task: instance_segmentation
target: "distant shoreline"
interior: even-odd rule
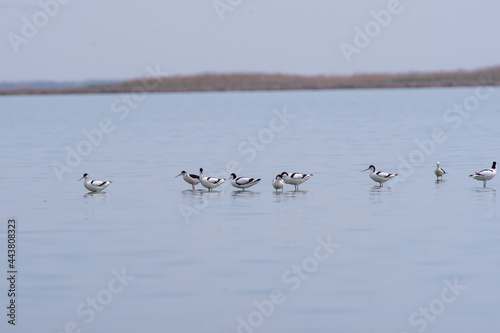
[[[488,68],[470,71],[428,72],[403,73],[399,74],[360,74],[348,76],[309,76],[278,74],[261,74],[257,73],[243,74],[207,74],[137,79],[112,83],[94,84],[82,87],[30,88],[28,83],[26,87],[15,89],[0,89],[0,95],[37,95],[60,94],[138,93],[187,92],[254,91],[308,90],[347,89],[417,88],[432,87],[462,87],[485,86],[500,86],[500,66]]]

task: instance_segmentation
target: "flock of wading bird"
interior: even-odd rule
[[[200,183],[210,191],[224,183],[227,179],[223,178],[211,177],[204,176],[202,167],[201,167],[199,175],[187,173],[185,170],[175,177],[182,176],[185,181],[192,185],[192,189],[195,190],[195,185]],[[303,183],[313,176],[312,174],[282,172],[281,174],[278,174],[272,182],[272,186],[277,190],[284,190],[284,184],[294,185],[296,192],[299,188],[299,185]],[[238,177],[233,172],[229,178],[232,186],[244,190],[257,184],[262,180],[260,178]],[[109,181],[89,180],[89,176],[86,172],[80,180],[85,179],[84,185],[86,189],[92,192],[101,192],[113,182]],[[380,171],[376,171],[375,166],[371,165],[365,171],[370,170],[370,178],[374,181],[379,183],[381,188],[385,182],[399,175]],[[486,183],[496,175],[496,162],[494,161],[491,168],[482,170],[468,176],[479,181],[483,181],[483,187],[486,187]],[[443,180],[443,176],[447,173],[441,167],[438,161],[437,166],[434,172],[438,181]]]

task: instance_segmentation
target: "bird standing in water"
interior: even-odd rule
[[[487,187],[486,186],[487,181],[492,179],[496,174],[496,161],[494,161],[491,168],[489,169],[485,169],[468,176],[479,181],[483,181],[483,187]]]
[[[277,192],[279,189],[283,190],[284,184],[284,182],[281,176],[282,175],[277,175],[275,179],[273,180],[272,184],[273,186],[276,190]]]
[[[84,173],[83,177],[78,180],[86,179],[85,180],[84,185],[86,189],[92,192],[99,192],[103,190],[112,183],[111,181],[107,181],[91,180],[88,179],[89,175],[86,173]]]
[[[192,189],[195,190],[195,185],[196,185],[200,183],[200,179],[198,175],[193,174],[189,174],[185,171],[182,171],[179,175],[175,176],[177,177],[182,175],[184,180],[188,183],[192,185]]]
[[[445,170],[440,167],[440,162],[437,162],[437,167],[435,171],[434,171],[438,181],[440,177],[442,181],[443,179],[443,175],[446,174]]]
[[[383,183],[384,183],[397,176],[399,174],[392,174],[380,171],[376,171],[375,167],[371,164],[365,171],[370,170],[370,178],[376,182],[380,183],[380,187],[383,187]]]

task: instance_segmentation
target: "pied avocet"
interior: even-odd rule
[[[382,188],[383,184],[384,183],[393,178],[397,176],[399,174],[392,174],[380,171],[376,171],[375,166],[371,165],[364,171],[370,170],[370,178],[376,182],[378,182]]]
[[[184,180],[188,183],[192,185],[192,189],[195,190],[195,185],[196,185],[200,183],[200,179],[198,175],[193,174],[189,174],[185,171],[182,171],[179,175],[175,176],[177,177],[182,175]]]
[[[289,174],[286,172],[282,172],[281,177],[286,184],[291,184],[295,186],[295,190],[297,191],[298,190],[298,186],[313,176],[312,174],[308,174],[296,173]]]
[[[261,179],[250,178],[246,177],[238,177],[233,173],[232,173],[229,178],[232,185],[237,188],[243,189],[248,188],[257,184]]]
[[[203,174],[203,168],[200,168],[200,174],[199,176],[201,184],[210,191],[212,189],[217,187],[224,183],[227,180],[223,178],[209,177],[204,177]]]
[[[434,172],[435,172],[435,174],[438,180],[439,180],[440,177],[442,181],[443,179],[443,175],[446,174],[445,170],[440,167],[440,162],[437,162],[437,166]]]
[[[489,169],[485,169],[468,176],[476,180],[483,181],[483,186],[486,187],[486,182],[496,176],[496,162],[494,161],[491,168]]]
[[[83,177],[78,180],[86,179],[85,180],[84,185],[87,190],[94,192],[99,192],[103,190],[112,183],[111,181],[107,181],[91,180],[88,179],[89,175],[86,173],[84,173]]]
[[[284,184],[284,182],[281,176],[282,175],[277,175],[275,179],[273,180],[272,184],[273,186],[276,190],[277,192],[280,188],[281,189],[283,190]]]

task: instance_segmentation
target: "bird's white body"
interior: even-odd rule
[[[392,174],[380,171],[376,171],[375,166],[371,165],[365,170],[370,170],[370,178],[376,182],[378,182],[382,188],[383,184],[384,183],[397,176],[399,174]]]
[[[200,173],[199,178],[202,185],[210,191],[212,189],[217,187],[224,183],[227,180],[223,178],[209,177],[204,177],[203,174],[203,170],[204,169],[200,168]]]
[[[189,174],[185,171],[182,171],[179,175],[175,176],[177,177],[182,175],[183,179],[188,183],[192,185],[192,189],[194,190],[196,185],[200,183],[200,179],[198,175],[193,174]]]
[[[281,179],[281,175],[277,175],[275,179],[273,180],[272,185],[276,190],[277,192],[280,188],[281,189],[283,190],[284,184],[284,182],[282,178]]]
[[[233,173],[232,173],[229,178],[232,185],[233,186],[237,188],[243,189],[248,188],[257,184],[262,179],[258,179],[246,177],[238,177]]]
[[[437,166],[435,170],[435,174],[438,180],[439,180],[439,178],[443,179],[443,175],[446,174],[445,170],[440,167],[440,162],[437,162]]]
[[[298,190],[298,186],[313,176],[312,174],[308,174],[296,173],[288,174],[287,172],[283,172],[280,176],[286,184],[290,184],[295,186],[295,190]]]
[[[85,188],[90,191],[95,192],[99,192],[103,190],[107,187],[113,182],[109,181],[89,180],[89,176],[86,172],[81,179],[85,179],[84,184]]]
[[[483,186],[485,187],[487,181],[492,179],[496,174],[496,162],[494,161],[492,165],[492,168],[488,169],[485,169],[468,176],[479,181],[483,181]]]

